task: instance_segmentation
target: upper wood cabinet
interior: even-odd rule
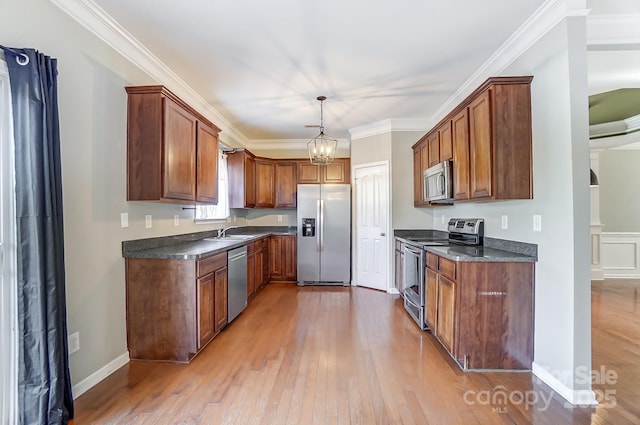
[[[455,200],[464,200],[469,199],[469,187],[470,183],[469,176],[469,127],[468,110],[465,108],[453,117],[451,122],[452,126],[453,162],[453,187]]]
[[[275,208],[295,208],[297,204],[297,173],[296,162],[292,161],[275,161]]]
[[[211,203],[217,204],[218,200],[218,160],[219,153],[218,151],[219,145],[217,132],[213,129],[202,122],[198,122],[197,129],[197,150],[196,173],[196,202]]]
[[[532,151],[530,86],[532,76],[519,77],[496,77],[488,79],[434,128],[414,145],[414,206],[428,206],[417,197],[423,181],[418,178],[418,169],[424,169],[425,157],[416,153],[426,143],[429,151],[427,164],[432,165],[447,159],[453,159],[454,197],[455,201],[476,201],[516,199],[529,199],[533,198],[532,179]]]
[[[429,166],[429,140],[424,136],[417,144],[413,146],[414,168],[414,206],[427,206],[430,204],[424,200],[424,182],[423,173]]]
[[[260,208],[273,208],[275,205],[275,169],[273,160],[256,159],[255,164],[255,207]]]
[[[297,160],[297,166],[298,170],[297,179],[297,184],[320,184],[327,183],[350,184],[350,158],[335,158],[333,163],[328,165],[315,165],[310,163],[309,160]]]
[[[141,86],[139,87],[125,87],[128,95],[127,154],[127,200],[138,201],[154,201],[184,203],[204,202],[217,203],[218,128],[195,111],[163,86]]]
[[[256,201],[255,176],[256,176],[255,160],[255,156],[248,151],[243,149],[237,149],[227,156],[229,191],[229,204],[230,208],[251,208],[255,207]]]

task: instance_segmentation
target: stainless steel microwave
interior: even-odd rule
[[[425,170],[423,174],[424,178],[424,201],[439,203],[453,203],[453,168],[451,159],[439,163]]]

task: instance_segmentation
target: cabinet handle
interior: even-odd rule
[[[476,295],[481,296],[486,296],[503,297],[507,295],[507,292],[505,291],[481,291]]]

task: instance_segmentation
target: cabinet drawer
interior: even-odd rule
[[[456,280],[456,262],[452,261],[445,258],[439,258],[439,270],[441,274],[447,277],[452,280]]]
[[[196,271],[198,277],[203,276],[227,265],[227,253],[225,252],[208,257],[203,259],[196,262]]]
[[[435,254],[428,252],[427,253],[427,267],[433,270],[438,271],[439,269],[438,263],[439,257]]]

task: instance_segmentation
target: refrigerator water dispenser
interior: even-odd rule
[[[314,222],[316,222],[315,218],[302,218],[302,236],[305,237],[315,237],[316,223]]]

